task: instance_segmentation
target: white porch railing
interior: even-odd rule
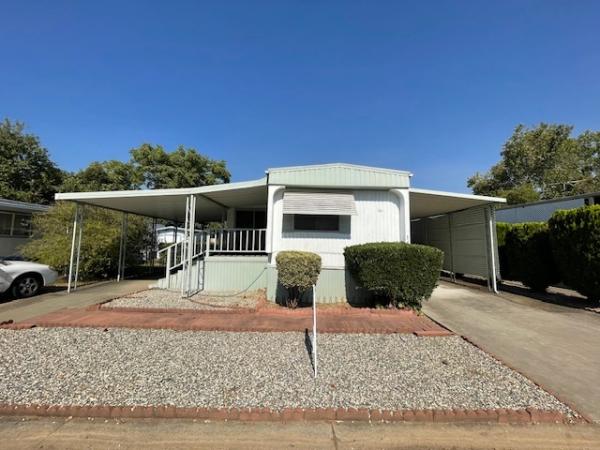
[[[221,229],[205,231],[207,242],[206,246],[207,252],[214,253],[260,253],[265,252],[266,234],[266,229],[241,229],[236,228],[232,229]]]
[[[189,261],[195,261],[211,254],[241,254],[264,253],[266,250],[266,229],[219,229],[215,230],[210,230],[196,231],[194,235],[192,255]],[[176,269],[180,269],[184,267],[187,257],[187,240],[182,240],[162,249],[157,252],[158,257],[166,254],[166,259],[165,276],[169,279],[170,274]]]

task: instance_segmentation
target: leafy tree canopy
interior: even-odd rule
[[[131,163],[138,173],[145,187],[152,189],[193,187],[224,183],[230,182],[230,174],[226,167],[225,160],[213,160],[200,154],[195,149],[179,146],[174,152],[168,152],[160,145],[143,144],[139,147],[131,150]]]
[[[181,146],[172,152],[168,152],[161,146],[155,146],[148,144],[144,144],[130,151],[131,156],[130,161],[124,162],[113,160],[102,162],[93,162],[86,168],[78,172],[67,175],[60,190],[64,192],[81,191],[126,190],[147,188],[151,189],[195,187],[229,182],[230,176],[224,161],[214,160],[202,155],[195,150]]]
[[[76,173],[66,175],[63,183],[61,187],[61,191],[66,192],[82,192],[93,191],[116,190],[127,190],[138,189],[141,184],[140,177],[130,163],[114,160],[102,162],[93,162],[87,167]]]
[[[586,131],[578,136],[572,136],[573,127],[568,125],[542,123],[532,129],[521,125],[517,126],[513,134],[504,145],[501,153],[502,159],[485,174],[477,173],[468,179],[468,185],[475,194],[506,197],[510,204],[521,203],[584,193],[600,190],[600,131]]]
[[[0,197],[20,201],[47,204],[51,202],[56,191],[62,180],[62,171],[51,161],[47,150],[41,146],[38,137],[24,132],[24,125],[19,122],[12,123],[9,119],[5,119],[0,125]]]

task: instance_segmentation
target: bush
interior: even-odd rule
[[[539,222],[530,222],[519,224],[513,224],[506,233],[505,237],[506,257],[510,278],[520,281],[527,286],[536,291],[543,291],[549,286],[559,281],[558,272],[553,260],[547,223]]]
[[[441,271],[443,262],[443,252],[438,249],[423,245],[410,244],[399,242],[379,242],[345,247],[344,254],[347,267],[358,285],[366,289],[375,295],[384,297],[390,305],[397,307],[404,306],[419,310],[423,300],[429,297],[435,287]]]
[[[95,279],[113,276],[117,274],[122,214],[110,210],[83,205],[83,228],[79,274],[80,279]],[[67,275],[69,265],[75,204],[59,202],[46,213],[33,216],[33,235],[21,250],[22,255],[30,260],[50,265],[61,274]],[[150,221],[139,216],[129,215],[126,261],[126,269],[142,263],[142,252],[150,245],[151,234]]]
[[[570,210],[560,210],[555,212],[549,221],[550,237],[553,255],[563,282],[587,297],[591,300],[600,301],[600,205],[593,205]]]
[[[278,279],[282,286],[286,288],[288,292],[287,305],[293,308],[297,307],[302,293],[316,284],[321,268],[321,259],[319,255],[310,252],[292,251],[282,251],[277,254],[276,260],[276,264],[278,272]]]
[[[501,276],[502,279],[511,279],[512,275],[510,269],[507,253],[507,248],[505,240],[507,234],[510,230],[512,228],[512,224],[503,222],[498,222],[496,225],[496,229],[498,250],[498,254],[500,266]]]

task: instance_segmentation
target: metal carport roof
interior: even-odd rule
[[[501,198],[449,192],[414,188],[409,188],[411,219],[415,219],[436,216],[468,209],[473,207],[493,204],[498,203],[506,203],[506,199]]]
[[[221,220],[228,207],[241,208],[266,207],[267,201],[267,189],[266,178],[258,180],[207,186],[195,188],[143,190],[111,191],[60,193],[55,196],[56,200],[74,201],[79,203],[101,207],[134,214],[179,222],[183,222],[185,218],[186,197],[191,194],[197,195],[196,217],[197,221]]]

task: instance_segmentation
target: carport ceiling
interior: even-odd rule
[[[507,201],[502,198],[462,194],[413,188],[409,188],[410,202],[411,219],[415,219],[441,215],[474,207],[493,204],[502,204]]]
[[[144,216],[158,218],[182,223],[185,219],[186,197],[191,194],[195,194],[197,199],[196,206],[196,220],[200,222],[205,221],[219,221],[225,217],[226,209],[230,207],[239,208],[266,208],[267,200],[267,192],[266,179],[253,181],[184,189],[167,189],[128,191],[109,191],[56,194],[56,200],[66,200]]]

